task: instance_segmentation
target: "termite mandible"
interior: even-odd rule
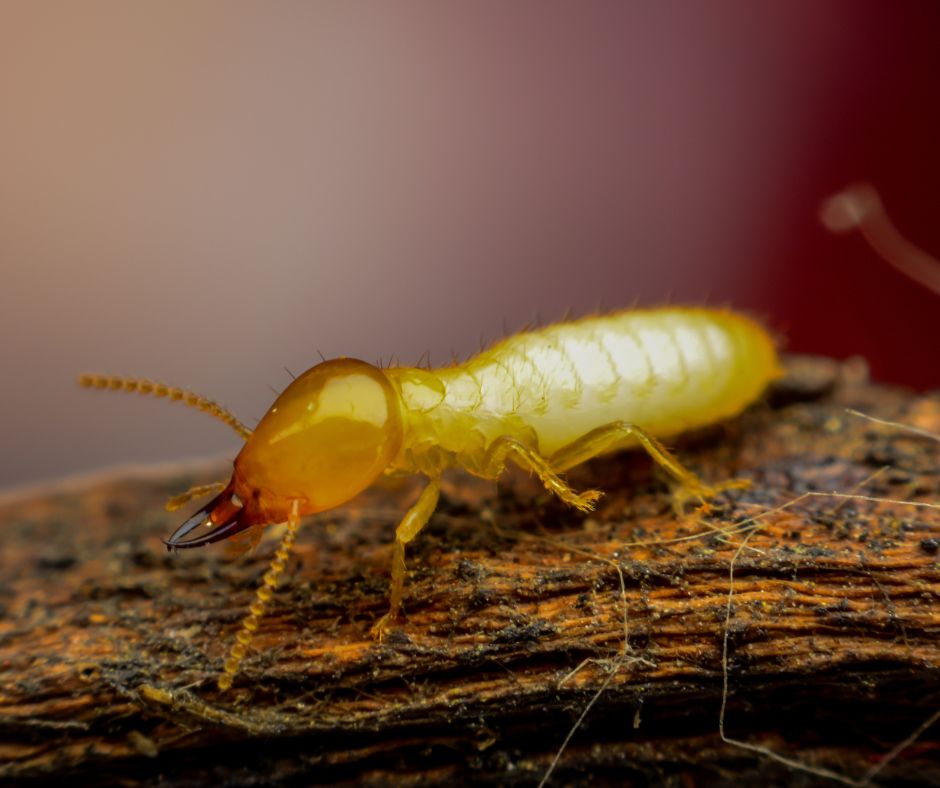
[[[221,419],[245,439],[229,482],[197,487],[170,501],[172,509],[199,495],[218,492],[215,498],[182,524],[165,543],[172,549],[203,546],[252,529],[257,539],[266,525],[287,522],[286,532],[217,679],[219,690],[229,689],[289,556],[301,518],[347,503],[384,473],[423,474],[428,483],[396,529],[391,571],[390,609],[371,629],[380,640],[398,620],[405,583],[405,548],[428,522],[438,502],[441,473],[454,466],[486,479],[497,480],[509,461],[537,475],[547,489],[578,510],[591,511],[602,492],[596,490],[574,491],[559,474],[596,456],[639,445],[678,483],[677,500],[707,499],[724,490],[746,487],[745,480],[732,479],[710,485],[684,467],[658,440],[735,415],[752,403],[781,371],[773,339],[758,322],[730,310],[674,307],[623,311],[584,318],[510,336],[468,360],[433,370],[414,367],[381,368],[346,357],[322,362],[301,374],[281,393],[253,431],[224,408],[201,395],[141,379],[82,374],[81,386],[143,393],[178,400]]]

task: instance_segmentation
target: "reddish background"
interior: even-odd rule
[[[790,349],[843,357],[854,354],[866,357],[875,378],[923,388],[940,386],[940,298],[886,266],[864,243],[859,235],[827,236],[800,210],[813,195],[829,193],[863,177],[875,184],[896,226],[913,242],[940,258],[940,2],[889,4],[872,2],[855,4],[860,34],[839,65],[849,77],[835,89],[829,88],[812,122],[817,143],[792,192],[782,215],[790,219],[777,225],[777,242],[767,262],[772,272],[760,300],[787,336]],[[805,89],[819,89],[824,82],[823,76]]]
[[[874,181],[899,228],[924,248],[940,254],[940,2],[831,0],[677,2],[259,3],[248,0],[205,0],[199,3],[11,0],[0,5],[0,366],[2,381],[0,487],[127,462],[235,452],[239,443],[222,425],[179,406],[78,390],[73,381],[81,370],[152,376],[212,395],[252,424],[288,380],[284,366],[301,371],[325,355],[444,360],[531,320],[641,303],[727,303],[763,317],[792,350],[869,358],[875,378],[922,387],[940,385],[940,300],[884,265],[857,236],[830,237],[816,219],[820,200],[854,180]]]

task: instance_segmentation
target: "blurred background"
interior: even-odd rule
[[[874,181],[900,230],[923,247],[940,253],[940,2],[753,2],[511,3],[126,2],[5,0],[0,6],[0,359],[2,372],[0,488],[127,462],[149,462],[236,451],[239,441],[224,425],[177,405],[76,388],[81,370],[148,376],[204,392],[253,424],[290,377],[325,356],[446,361],[529,321],[640,303],[730,304],[762,317],[794,351],[867,356],[876,378],[918,387],[940,386],[940,300],[884,265],[857,236],[831,237],[817,222],[819,201],[859,177]]]

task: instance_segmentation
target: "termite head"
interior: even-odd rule
[[[178,528],[166,543],[170,547],[195,547],[224,539],[255,525],[286,521],[293,501],[300,502],[300,514],[310,514],[339,506],[367,488],[390,466],[400,450],[403,436],[400,396],[380,369],[354,359],[337,359],[321,363],[296,378],[275,401],[246,442],[235,461],[232,479],[223,492]],[[204,524],[211,529],[191,539],[184,538]]]

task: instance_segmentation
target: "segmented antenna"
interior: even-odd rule
[[[181,402],[204,412],[218,419],[233,429],[246,441],[253,432],[242,423],[227,409],[210,399],[190,391],[145,379],[94,374],[82,374],[78,380],[79,385],[87,388],[104,389],[149,395]]]
[[[876,189],[869,183],[861,182],[852,185],[825,201],[820,208],[820,219],[826,228],[835,233],[843,233],[857,229],[875,252],[891,265],[918,283],[940,295],[940,261],[918,247],[901,235],[888,217]]]
[[[259,625],[267,604],[272,597],[280,575],[285,567],[295,540],[300,521],[299,508],[299,501],[294,500],[291,505],[291,509],[286,531],[259,588],[257,589],[255,601],[249,608],[249,615],[244,618],[241,629],[236,636],[236,643],[231,647],[228,658],[224,664],[222,674],[217,681],[219,691],[225,691],[231,688],[235,676]]]

